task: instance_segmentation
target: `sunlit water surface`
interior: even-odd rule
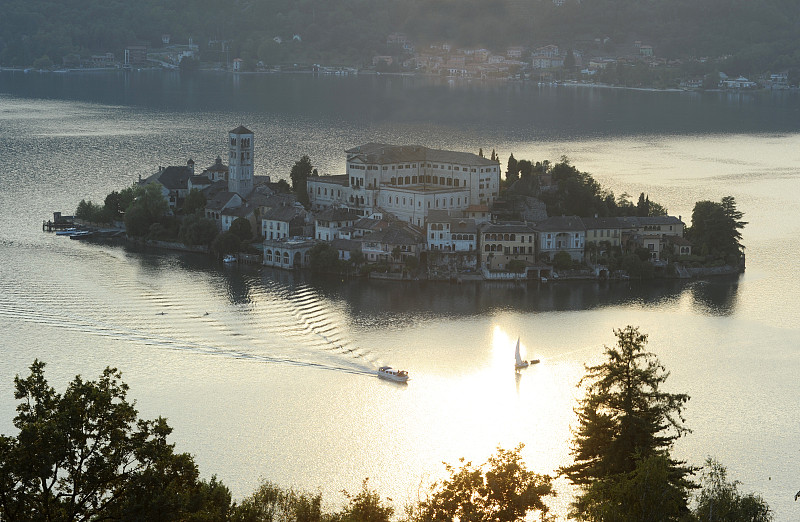
[[[109,89],[84,93],[84,80],[0,74],[0,433],[13,433],[13,375],[24,374],[35,357],[47,363],[48,378],[61,389],[76,373],[94,379],[106,366],[121,368],[142,416],[165,415],[179,450],[193,453],[204,477],[215,474],[241,499],[263,480],[323,493],[332,509],[342,502],[341,490],[356,491],[364,477],[400,509],[461,457],[482,463],[498,445],[508,448],[524,442],[527,466],[543,474],[569,462],[570,427],[584,365],[600,362],[604,345],[614,343],[613,328],[636,325],[649,334],[649,345],[671,373],[667,386],[691,396],[685,415],[692,432],[677,443],[676,456],[700,465],[707,456],[716,456],[744,489],[762,494],[783,521],[799,517],[793,496],[800,485],[797,293],[800,128],[792,128],[797,99],[676,99],[674,93],[585,93],[498,85],[483,89],[406,85],[401,81],[247,78],[228,86],[228,76],[207,89],[177,81],[172,94],[158,80],[127,80],[115,95]],[[255,132],[257,173],[285,179],[294,160],[307,153],[323,174],[343,172],[345,149],[364,142],[418,143],[447,149],[497,151],[518,158],[553,161],[564,155],[617,194],[645,192],[689,223],[694,201],[733,195],[749,223],[744,232],[748,269],[742,277],[683,282],[597,284],[577,282],[515,288],[501,284],[434,285],[322,281],[256,267],[222,267],[201,256],[77,242],[40,231],[41,222],[55,210],[72,213],[80,198],[100,202],[110,192],[153,172],[159,165],[182,164],[191,156],[201,167],[224,155],[225,131],[242,123]],[[377,365],[408,368],[413,378],[406,387],[377,380],[373,373]],[[515,376],[512,347],[519,336],[528,357],[543,361]],[[560,496],[550,504],[564,516],[570,493],[560,480]],[[152,87],[152,99],[129,86],[132,81]],[[438,111],[420,110],[418,100],[434,101]],[[653,105],[663,104],[664,120],[657,119]]]

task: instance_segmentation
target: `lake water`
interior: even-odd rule
[[[671,372],[667,388],[691,395],[685,415],[692,432],[677,443],[675,454],[697,465],[715,455],[746,490],[763,494],[781,521],[800,518],[793,494],[800,488],[800,383],[800,285],[797,278],[800,201],[800,97],[797,93],[695,94],[513,84],[455,84],[395,77],[315,78],[311,76],[201,75],[190,77],[161,73],[39,75],[0,72],[0,433],[13,433],[13,376],[26,373],[34,357],[46,361],[49,380],[60,389],[76,374],[93,379],[108,365],[120,368],[143,417],[167,416],[178,450],[193,453],[204,477],[216,474],[241,499],[263,479],[322,493],[333,509],[342,502],[341,489],[356,491],[364,478],[400,508],[443,472],[442,461],[484,461],[496,448],[525,443],[524,458],[531,469],[548,474],[569,461],[570,427],[584,365],[602,361],[603,345],[615,342],[612,330],[632,323],[650,335],[648,346]],[[501,284],[429,285],[317,280],[256,267],[222,267],[201,256],[86,244],[41,232],[40,225],[55,210],[71,214],[82,198],[96,201],[165,165],[181,165],[190,157],[202,168],[224,153],[227,131],[241,124],[255,131],[256,173],[284,179],[299,156],[308,154],[321,173],[344,173],[344,150],[371,140],[470,151],[497,149],[504,167],[507,157],[556,161],[563,155],[617,194],[646,192],[689,225],[694,201],[733,195],[746,219],[747,272],[740,277],[685,282],[623,283],[560,283],[520,288]],[[377,380],[372,373],[380,363],[409,369],[413,380],[405,388]],[[529,356],[543,361],[514,378],[513,347],[518,335]],[[570,490],[560,481],[561,496],[550,504],[563,516]]]

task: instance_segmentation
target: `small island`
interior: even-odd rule
[[[700,201],[695,206],[690,227],[642,192],[635,204],[627,194],[617,196],[564,158],[553,164],[509,157],[503,177],[497,152],[489,154],[439,150],[417,145],[365,144],[346,150],[346,174],[320,174],[306,155],[294,164],[288,182],[254,174],[254,133],[242,125],[227,133],[227,165],[218,155],[213,163],[198,173],[191,158],[182,166],[160,166],[152,175],[106,197],[103,205],[81,200],[74,217],[82,224],[105,228],[113,234],[143,243],[210,254],[225,262],[243,261],[286,270],[306,269],[315,272],[393,280],[496,280],[545,282],[568,279],[613,279],[688,278],[702,275],[740,273],[745,267],[740,230],[746,225],[733,197],[723,197],[720,202]]]

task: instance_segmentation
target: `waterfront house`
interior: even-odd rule
[[[235,208],[242,205],[243,201],[240,195],[226,191],[220,191],[211,195],[207,201],[204,210],[205,217],[214,220],[221,231],[222,227],[222,215],[223,211],[229,208]]]
[[[607,247],[612,247],[621,248],[622,244],[622,236],[624,231],[631,227],[624,218],[618,217],[595,217],[593,218],[581,218],[585,228],[585,241],[587,245],[592,244],[599,249],[597,254],[602,255],[606,253]]]
[[[234,207],[226,207],[220,211],[220,223],[221,231],[225,232],[229,230],[232,224],[236,219],[241,218],[245,219],[250,223],[252,233],[254,237],[258,237],[258,226],[255,214],[255,208],[246,204]]]
[[[623,251],[632,252],[637,248],[644,248],[649,251],[651,260],[658,261],[664,259],[664,252],[673,252],[673,243],[668,241],[666,237],[683,237],[685,228],[680,216],[652,216],[650,217],[629,217],[623,218],[627,225],[622,238]]]
[[[287,197],[284,202],[271,208],[261,215],[261,234],[264,239],[275,239],[304,236],[307,213],[302,207],[290,203]]]
[[[507,270],[509,262],[516,260],[520,261],[527,265],[534,265],[536,261],[536,230],[530,225],[523,222],[508,222],[504,223],[494,223],[484,226],[480,232],[481,266],[489,270]]]
[[[174,210],[182,207],[183,202],[189,191],[189,180],[194,174],[194,163],[192,159],[188,159],[186,166],[169,166],[165,167],[159,166],[158,171],[147,178],[138,180],[140,185],[147,185],[153,183],[159,183],[162,188],[162,194],[168,202],[170,209]]]
[[[541,261],[552,261],[557,252],[567,252],[574,261],[583,261],[584,254],[585,234],[586,230],[582,220],[576,216],[554,216],[538,222],[534,226],[539,238],[537,255]]]
[[[285,269],[303,268],[308,266],[310,258],[309,252],[316,243],[314,240],[307,238],[290,238],[272,239],[268,239],[264,241],[264,251],[263,264],[270,267]]]
[[[330,241],[339,237],[339,230],[345,227],[352,227],[359,218],[358,214],[348,209],[342,208],[332,208],[320,212],[314,215],[315,229],[315,237],[317,240]]]
[[[428,252],[428,261],[436,259],[436,264],[443,266],[448,266],[454,269],[465,268],[474,268],[477,263],[477,226],[474,220],[461,217],[451,217],[447,211],[430,211],[426,223],[426,245]]]
[[[406,261],[410,257],[418,258],[423,249],[424,241],[422,232],[417,228],[406,223],[395,222],[383,231],[375,232],[365,236],[361,239],[362,251],[367,262],[372,263],[386,262],[396,269],[400,268]]]

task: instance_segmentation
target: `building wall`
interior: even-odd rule
[[[533,264],[536,258],[536,235],[534,231],[525,231],[513,230],[503,231],[496,229],[490,229],[481,234],[481,262],[483,266],[491,270],[505,270],[511,260],[516,259]]]

